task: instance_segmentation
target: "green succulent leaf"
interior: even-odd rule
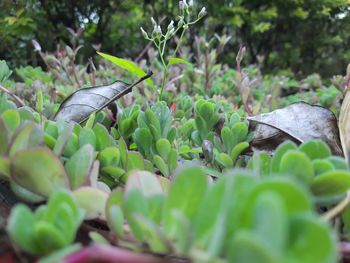
[[[299,149],[303,152],[312,160],[316,159],[320,159],[327,158],[331,156],[331,152],[329,148],[326,143],[320,140],[311,140],[309,141],[304,143],[300,145]]]
[[[188,168],[178,174],[175,178],[173,183],[170,188],[168,197],[165,205],[164,214],[164,226],[165,230],[169,236],[175,236],[177,231],[180,227],[179,223],[172,215],[173,211],[177,210],[185,215],[184,216],[190,221],[194,218],[197,212],[202,199],[203,199],[207,189],[208,185],[208,180],[206,176],[203,171],[197,168]]]
[[[315,263],[322,263],[337,262],[337,249],[334,242],[335,238],[331,232],[328,225],[327,225],[319,219],[309,214],[310,215],[297,215],[292,218],[290,222],[290,233],[288,249],[288,255],[292,261],[296,262]]]
[[[307,155],[302,152],[300,152],[296,150],[290,150],[285,153],[281,159],[280,164],[280,172],[283,173],[295,176],[296,178],[302,182],[306,183],[310,183],[313,177],[314,173],[313,166],[310,160]]]
[[[10,109],[8,110],[7,110],[1,114],[1,117],[4,122],[5,126],[10,134],[13,134],[17,128],[20,124],[20,117],[19,113],[15,110]]]
[[[311,184],[311,189],[314,195],[319,196],[330,196],[342,194],[349,190],[350,188],[350,174],[348,171],[338,170],[333,170],[335,171],[330,171],[317,176],[314,178]]]
[[[285,153],[289,150],[296,150],[297,148],[296,144],[292,142],[288,141],[283,143],[276,149],[276,150],[271,162],[271,172],[274,173],[278,173],[280,170],[280,164],[281,160]]]
[[[156,166],[165,177],[168,177],[169,175],[169,170],[167,165],[163,159],[158,155],[154,155],[153,157],[153,161]]]
[[[89,144],[86,144],[81,148],[66,162],[65,167],[66,170],[69,178],[72,189],[76,189],[82,185],[87,183],[88,175],[91,169],[92,169],[92,165],[94,160],[94,151],[93,147]]]
[[[56,156],[46,148],[40,147],[32,148],[18,152],[14,156],[11,160],[11,169],[10,167],[11,176],[18,184],[37,194],[47,197],[56,190],[62,188],[69,188],[68,179],[64,167]]]
[[[256,235],[255,234],[245,230],[240,230],[234,237],[230,246],[229,255],[229,261],[233,263],[249,262],[250,263],[276,263],[281,262],[282,259],[278,257],[278,256],[274,250],[269,248],[267,244]]]
[[[166,139],[159,139],[156,143],[156,148],[159,154],[164,160],[168,160],[171,149],[171,145],[169,141]]]
[[[27,206],[20,204],[15,206],[12,210],[8,221],[7,230],[9,234],[11,239],[16,243],[24,250],[29,253],[34,254],[39,254],[40,252],[34,239],[34,235],[35,231],[34,229],[35,223],[35,219],[33,214]]]

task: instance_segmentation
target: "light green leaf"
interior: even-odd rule
[[[179,58],[170,58],[168,62],[169,67],[170,65],[179,64],[185,64],[189,65],[192,64],[187,61],[183,59]]]
[[[128,60],[119,58],[114,56],[109,55],[101,52],[97,52],[99,55],[106,59],[110,61],[114,64],[134,74],[139,77],[143,77],[144,76],[148,74],[141,69],[134,63]],[[146,82],[153,88],[155,87],[153,82],[151,79],[147,79]]]

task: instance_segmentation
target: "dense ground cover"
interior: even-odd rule
[[[9,262],[62,262],[306,262],[345,262],[349,256],[350,202],[350,174],[348,162],[347,113],[348,97],[343,97],[350,84],[350,67],[346,75],[323,79],[316,73],[297,81],[292,75],[262,75],[260,65],[243,65],[247,50],[243,45],[237,52],[235,68],[219,63],[218,59],[230,38],[225,35],[215,35],[209,43],[204,37],[196,37],[195,49],[182,44],[187,30],[205,16],[206,9],[196,10],[182,3],[179,20],[161,26],[152,18],[152,30],[142,29],[142,35],[152,43],[145,51],[149,59],[135,63],[102,53],[96,56],[97,63],[77,64],[79,33],[72,32],[72,45],[60,46],[55,53],[45,52],[37,41],[32,41],[36,51],[46,66],[46,70],[30,66],[9,68],[5,61],[0,61],[0,221],[0,256]],[[149,67],[153,72],[144,72]]]

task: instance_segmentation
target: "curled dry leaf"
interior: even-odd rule
[[[350,146],[350,98],[350,94],[348,91],[343,101],[341,108],[339,119],[339,130],[341,141],[342,146],[344,150],[344,154],[347,161],[349,164]]]
[[[88,118],[92,113],[97,112],[101,110],[117,99],[121,97],[130,92],[131,92],[132,88],[144,80],[150,77],[153,73],[150,73],[141,78],[137,81],[130,85],[126,83],[121,81],[117,81],[109,85],[103,86],[99,86],[87,88],[80,89],[73,93],[64,100],[60,106],[54,118],[56,120],[63,120],[68,122],[72,121],[80,123],[88,119]]]
[[[264,151],[272,154],[279,144],[286,140],[291,140],[298,144],[299,144],[311,139],[319,139],[328,144],[333,154],[342,156],[343,152],[341,146],[338,127],[337,123],[337,119],[331,111],[320,106],[311,105],[303,102],[299,102],[290,105],[282,109],[279,109],[269,113],[248,117],[250,124],[250,130],[255,132],[253,139],[251,142],[251,149],[254,151]]]

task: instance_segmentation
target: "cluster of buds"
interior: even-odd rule
[[[189,0],[187,4],[187,1],[185,0],[181,0],[179,3],[179,8],[182,15],[184,15],[185,11],[188,15],[191,15],[194,10],[194,2],[193,0]],[[202,18],[203,17],[207,14],[206,9],[207,8],[203,7],[198,14],[198,19]]]
[[[170,23],[167,28],[167,32],[164,36],[162,32],[161,26],[157,24],[153,17],[151,17],[151,21],[153,26],[153,30],[150,37],[146,31],[141,27],[140,29],[144,38],[148,40],[156,40],[160,41],[162,37],[164,37],[166,41],[167,40],[174,36],[178,29],[183,27],[186,30],[188,27],[188,23],[186,23],[185,18],[185,11],[187,15],[191,15],[193,13],[194,7],[194,0],[189,0],[187,3],[187,0],[183,0],[179,1],[179,6],[181,15],[179,16],[179,20],[176,27],[175,27],[173,19]],[[196,22],[207,14],[206,9],[207,8],[203,7],[198,14]]]

